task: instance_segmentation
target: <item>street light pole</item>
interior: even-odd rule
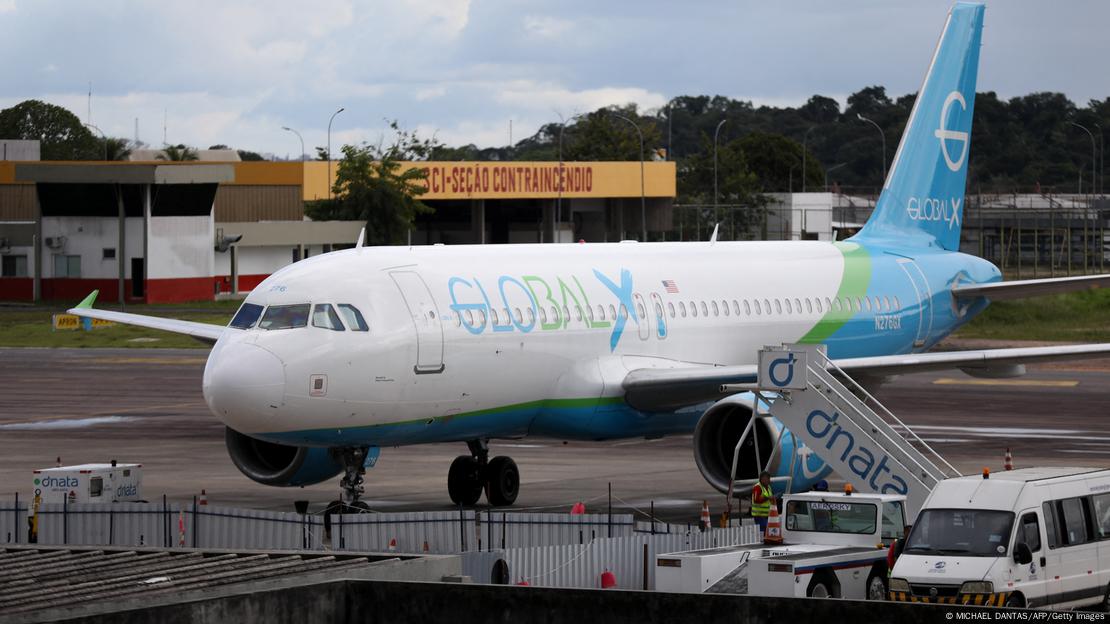
[[[100,128],[90,123],[85,122],[85,125],[95,130],[101,134],[104,144],[104,160],[108,162],[108,143],[106,135]]]
[[[558,190],[556,212],[556,226],[561,222],[561,201],[563,188],[565,181],[563,166],[563,134],[567,120],[563,118],[562,114],[557,111],[556,112],[560,119],[560,128],[558,138],[558,150],[559,172]],[[571,116],[570,121],[572,121],[579,116],[577,114]]]
[[[886,171],[886,147],[885,134],[880,126],[872,120],[862,116],[861,114],[857,113],[857,118],[861,121],[869,123],[878,131],[882,139],[882,184],[885,184],[887,174]]]
[[[345,107],[341,107],[333,113],[329,119],[327,134],[327,180],[329,195],[329,200],[332,199],[332,186],[331,163],[332,159],[330,138],[332,123],[336,116],[345,110]]]
[[[297,136],[300,141],[301,149],[301,157],[297,160],[303,161],[305,152],[304,143],[303,139],[300,133],[296,130],[290,127],[284,126],[283,125],[282,129],[293,133]],[[329,157],[330,159],[330,152]]]
[[[830,172],[845,166],[849,163],[844,162],[833,166],[825,170],[824,183],[825,192],[828,192],[829,187],[828,184],[828,175]]]
[[[641,214],[642,236],[641,241],[646,243],[647,239],[646,214],[646,205],[644,179],[644,144],[642,132],[637,124],[629,118],[614,112],[610,111],[611,115],[628,123],[635,129],[639,138],[640,146],[640,171],[641,193]]]
[[[719,199],[718,184],[718,138],[721,127],[727,123],[727,118],[721,120],[717,125],[714,134],[713,168],[714,176],[714,194],[713,198],[714,202],[714,217],[717,222],[720,218],[718,204]]]
[[[803,185],[802,192],[806,193],[806,175],[807,171],[806,167],[807,159],[807,142],[809,133],[816,128],[816,126],[812,126],[805,131],[803,138],[803,147],[802,170],[802,175]],[[885,156],[884,158],[884,164],[885,162]]]
[[[1100,195],[1105,195],[1104,182],[1104,136],[1102,128],[1100,124],[1094,122],[1094,125],[1098,131],[1099,139],[1099,164],[1098,179],[1099,183],[1098,190]]]
[[[1092,196],[1095,189],[1094,184],[1097,179],[1096,174],[1097,149],[1095,139],[1093,133],[1086,127],[1073,121],[1070,124],[1081,129],[1089,135],[1092,147],[1092,175],[1091,182]]]

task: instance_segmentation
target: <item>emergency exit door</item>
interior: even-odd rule
[[[410,271],[397,271],[389,274],[397,286],[409,312],[415,328],[417,341],[417,353],[414,371],[418,374],[430,374],[441,373],[445,367],[443,360],[443,332],[441,318],[429,289],[418,273]]]

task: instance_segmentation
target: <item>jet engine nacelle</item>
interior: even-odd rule
[[[737,458],[736,471],[730,476],[736,446],[753,416],[756,400],[752,392],[728,396],[714,404],[704,412],[697,425],[693,436],[695,460],[699,470],[708,483],[723,494],[728,492],[730,482],[736,480],[755,480],[773,454],[774,458],[768,469],[772,476],[784,477],[790,474],[791,462],[794,461],[794,477],[791,489],[796,492],[809,490],[814,484],[828,475],[832,471],[817,455],[798,451],[802,444],[778,421],[766,413],[768,406],[762,405],[752,431],[746,438]],[[774,490],[779,493],[785,492],[786,483],[774,483]],[[737,488],[736,496],[746,495],[751,488]],[[778,452],[774,453],[777,442],[780,447]]]
[[[312,485],[337,476],[344,468],[341,462],[328,448],[288,446],[256,439],[227,427],[225,439],[227,448],[234,465],[247,477],[261,484],[280,487]]]

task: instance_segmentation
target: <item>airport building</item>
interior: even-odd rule
[[[137,154],[150,160],[122,162],[41,162],[27,142],[4,142],[6,159],[0,165],[0,301],[74,300],[98,288],[104,301],[160,303],[203,300],[248,291],[277,269],[303,258],[354,245],[363,223],[356,221],[315,222],[305,219],[305,202],[327,199],[337,162],[238,162],[234,152],[201,152],[199,161],[173,162],[153,160],[153,155]],[[674,162],[670,162],[616,162],[415,162],[402,165],[427,169],[427,192],[420,198],[436,211],[419,217],[410,236],[411,244],[445,244],[604,241],[638,238],[644,224],[649,232],[666,232],[671,228],[676,175]]]

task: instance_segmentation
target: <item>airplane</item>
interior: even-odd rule
[[[512,505],[520,490],[520,471],[510,457],[490,457],[488,440],[533,436],[565,440],[595,440],[692,434],[695,460],[707,482],[724,493],[735,478],[752,478],[750,458],[733,475],[732,454],[747,423],[756,415],[764,462],[783,424],[759,414],[751,393],[724,393],[721,384],[754,382],[757,351],[766,344],[821,343],[839,368],[868,383],[915,371],[958,369],[977,377],[1009,377],[1024,374],[1024,363],[1110,356],[1110,344],[993,349],[935,353],[927,351],[984,310],[991,302],[1109,285],[1110,275],[1004,282],[996,265],[958,251],[984,8],[961,1],[951,8],[874,212],[859,233],[844,241],[606,243],[554,245],[368,247],[363,245],[299,261],[274,273],[249,294],[227,327],[94,309],[95,292],[70,313],[185,334],[213,344],[203,375],[203,395],[212,413],[226,424],[226,446],[237,469],[256,482],[274,486],[305,486],[343,475],[340,483],[345,504],[362,507],[364,472],[381,447],[465,441],[469,452],[454,459],[448,470],[448,494],[455,504],[474,505],[484,493],[491,506]],[[806,489],[831,470],[813,453],[791,473],[795,489]],[[778,457],[793,457],[792,437],[783,435]],[[773,474],[787,477],[789,463],[779,461]]]

